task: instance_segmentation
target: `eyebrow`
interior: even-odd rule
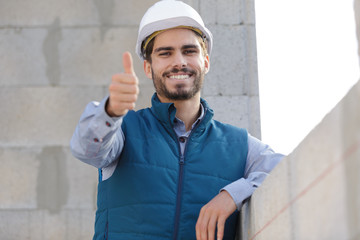
[[[199,46],[194,44],[190,44],[182,46],[181,50],[182,49],[187,49],[192,48],[199,49]]]
[[[162,51],[167,51],[174,50],[174,48],[172,47],[160,47],[156,49],[155,48],[154,53]]]
[[[160,47],[156,49],[155,48],[154,53],[156,53],[162,51],[170,51],[174,50],[174,47]],[[182,50],[187,49],[192,49],[190,48],[199,49],[199,46],[194,44],[186,44],[188,45],[183,45],[181,48]]]

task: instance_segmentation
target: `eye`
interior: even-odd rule
[[[161,52],[160,51],[159,56],[170,56],[171,53],[169,52]]]
[[[184,50],[184,54],[189,55],[198,53],[197,52],[197,50],[195,49],[186,49],[188,50]]]

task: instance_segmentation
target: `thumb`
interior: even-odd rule
[[[133,67],[133,63],[131,54],[129,52],[125,52],[123,55],[123,65],[125,73],[130,74],[135,74]]]

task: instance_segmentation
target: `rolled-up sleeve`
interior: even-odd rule
[[[232,197],[236,205],[238,210],[240,210],[244,201],[245,200],[250,197],[257,187],[259,187],[268,175],[273,168],[280,162],[284,155],[274,152],[270,147],[251,135],[248,135],[248,152],[246,165],[245,170],[244,177],[226,186],[222,190],[226,190]]]

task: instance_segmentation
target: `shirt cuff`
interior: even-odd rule
[[[122,123],[123,119],[124,116],[118,117],[111,117],[106,113],[105,108],[105,107],[108,97],[106,97],[99,103],[97,103],[96,110],[94,117],[91,121],[89,125],[91,128],[89,132],[90,136],[86,138],[93,142],[93,144],[98,145],[100,146],[105,139],[108,135],[114,132],[119,128],[120,128]],[[94,146],[94,151],[97,151],[98,147]]]
[[[106,111],[106,106],[109,99],[109,96],[106,97],[100,102],[99,107],[105,112],[103,112],[106,116],[110,118],[115,122],[119,120],[120,120],[124,119],[122,118],[127,114],[116,117],[113,117],[109,116],[109,115]]]
[[[241,208],[244,201],[245,200],[250,197],[256,188],[256,187],[251,185],[251,183],[250,183],[243,178],[229,184],[220,190],[221,191],[225,190],[230,194],[234,201],[236,205],[239,212]]]
[[[96,113],[95,118],[95,122],[100,124],[98,125],[100,132],[108,132],[109,130],[111,131],[121,126],[124,115],[122,116],[116,117],[112,117],[108,115],[105,108],[106,108],[106,104],[108,100],[108,97],[105,97],[100,103],[98,107],[99,111]]]

